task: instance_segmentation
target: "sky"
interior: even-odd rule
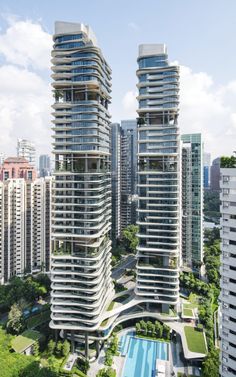
[[[0,152],[4,152],[7,156],[16,154],[16,138],[27,138],[35,143],[38,154],[50,153],[52,140],[51,121],[51,106],[53,102],[51,90],[50,54],[55,20],[88,23],[95,32],[101,49],[112,69],[112,104],[110,110],[113,121],[136,118],[137,99],[136,77],[138,46],[141,43],[166,43],[170,61],[180,64],[180,111],[179,124],[181,133],[202,132],[206,152],[210,152],[213,158],[222,155],[230,155],[236,148],[236,51],[235,47],[236,33],[236,0],[110,0],[65,0],[0,0]]]

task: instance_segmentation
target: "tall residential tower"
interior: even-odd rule
[[[232,377],[236,375],[236,167],[232,168],[221,168],[221,177],[220,184],[221,192],[220,196],[221,204],[221,248],[222,252],[221,259],[221,291],[219,299],[220,299],[220,314],[221,312],[220,323],[220,375],[223,377]]]
[[[52,55],[53,85],[55,98],[53,128],[54,132],[55,182],[52,199],[52,270],[51,328],[61,330],[59,335],[71,339],[73,348],[80,349],[88,358],[90,340],[88,335],[97,330],[102,320],[102,314],[105,310],[113,294],[113,286],[111,276],[111,242],[109,238],[109,234],[111,227],[111,193],[110,160],[110,116],[108,110],[111,88],[111,71],[98,45],[95,37],[90,27],[78,23],[56,22]]]
[[[186,134],[181,135],[182,145],[182,261],[184,266],[200,273],[200,271],[203,260],[203,146],[201,134]]]
[[[146,44],[139,47],[138,63],[139,67],[137,72],[139,93],[138,126],[138,206],[139,244],[137,252],[138,261],[137,268],[136,294],[148,300],[150,306],[159,307],[163,311],[168,311],[170,305],[176,306],[179,299],[179,266],[180,244],[180,157],[178,118],[179,106],[179,67],[168,63],[167,47],[162,44]]]

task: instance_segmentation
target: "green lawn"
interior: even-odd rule
[[[203,333],[204,332],[197,331],[196,328],[189,326],[185,326],[184,329],[185,334],[189,351],[193,352],[206,354],[207,352],[205,340]]]
[[[41,338],[41,334],[39,332],[32,330],[27,330],[23,332],[23,333],[12,340],[11,345],[15,352],[20,353],[21,353],[27,348],[33,344],[38,340]]]
[[[187,307],[184,307],[183,310],[183,315],[187,317],[194,317],[193,310]]]
[[[46,310],[48,311],[39,312],[41,313],[35,315],[31,317],[26,320],[27,328],[30,329],[34,328],[50,320],[50,310]]]

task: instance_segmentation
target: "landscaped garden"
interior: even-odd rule
[[[160,323],[162,322],[156,321],[154,323],[150,321],[145,322],[144,320],[139,321],[141,322],[137,322],[135,327],[136,329],[136,335],[139,337],[148,338],[158,340],[162,340],[163,338],[166,342],[170,340],[170,328],[165,324]]]
[[[14,338],[11,343],[11,346],[15,352],[19,353],[23,353],[27,348],[39,341],[42,336],[41,335],[39,332],[32,330],[26,330],[20,335]]]
[[[199,353],[205,354],[207,353],[207,349],[205,339],[203,332],[191,326],[185,326],[184,329],[185,334],[189,351]]]

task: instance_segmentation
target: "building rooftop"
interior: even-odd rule
[[[92,42],[94,46],[98,47],[98,44],[97,39],[93,31],[89,25],[86,25],[82,23],[67,22],[61,21],[56,21],[55,24],[55,35],[73,34],[75,33],[82,32],[86,33],[88,37]]]
[[[166,55],[167,53],[167,46],[164,44],[143,44],[139,45],[139,58],[142,57],[147,56],[162,55]]]
[[[9,157],[5,159],[4,162],[5,163],[29,163],[28,160],[23,157]]]

